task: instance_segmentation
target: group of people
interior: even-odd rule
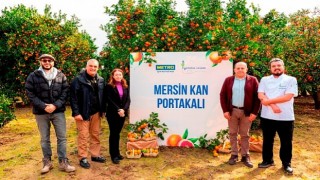
[[[59,162],[59,168],[61,171],[72,172],[77,169],[69,163],[66,150],[66,130],[65,105],[70,93],[70,101],[72,112],[72,116],[74,117],[78,133],[77,142],[78,157],[80,166],[87,169],[91,167],[88,160],[89,154],[92,162],[104,163],[107,159],[101,155],[100,131],[101,127],[101,120],[103,116],[107,117],[110,131],[109,142],[109,146],[110,156],[113,163],[118,164],[124,158],[120,153],[119,147],[120,133],[127,115],[130,103],[129,89],[126,81],[123,77],[123,71],[117,68],[113,70],[107,83],[102,77],[98,75],[99,63],[96,59],[92,59],[88,60],[86,66],[72,81],[70,87],[65,76],[61,71],[54,67],[55,59],[51,54],[44,54],[39,57],[40,67],[28,75],[25,86],[27,95],[33,105],[33,113],[35,116],[38,128],[41,138],[41,145],[43,156],[43,166],[41,173],[47,173],[53,168],[52,159],[52,153],[50,139],[50,128],[52,123],[55,130],[57,141],[57,151]]]
[[[231,147],[231,156],[228,161],[229,165],[234,165],[238,161],[239,147],[240,146],[241,161],[249,168],[253,167],[249,154],[249,133],[252,122],[257,116],[261,108],[261,113],[260,118],[263,137],[262,152],[262,162],[258,164],[258,168],[267,168],[274,165],[273,152],[274,139],[277,132],[280,139],[280,158],[282,162],[282,166],[284,171],[289,174],[294,173],[291,167],[292,151],[292,144],[294,124],[294,109],[293,107],[294,97],[298,95],[298,88],[296,78],[285,74],[284,61],[278,58],[272,58],[269,63],[271,75],[262,78],[259,85],[258,79],[253,76],[247,74],[248,69],[246,62],[239,62],[235,64],[234,71],[234,75],[226,78],[220,92],[220,102],[224,117],[228,120],[229,135]],[[238,143],[238,133],[240,136],[240,143]]]
[[[44,54],[39,57],[40,67],[28,76],[25,86],[28,96],[33,105],[33,109],[41,139],[41,145],[43,156],[43,167],[40,173],[48,173],[53,167],[51,159],[52,155],[50,139],[50,126],[53,124],[57,138],[57,150],[59,161],[59,169],[68,172],[75,171],[75,167],[69,164],[66,151],[66,132],[65,105],[70,93],[70,99],[72,114],[75,120],[77,129],[78,157],[80,166],[84,168],[91,168],[88,159],[90,153],[91,161],[102,163],[106,162],[106,158],[101,155],[101,145],[99,137],[102,117],[106,116],[110,128],[109,145],[109,151],[112,163],[117,164],[124,158],[120,153],[119,147],[120,133],[127,115],[130,103],[129,89],[122,70],[117,68],[113,70],[107,83],[97,72],[99,68],[99,62],[94,59],[88,60],[85,68],[74,78],[69,88],[66,76],[59,70],[54,67],[55,59],[51,54]],[[234,165],[238,160],[239,149],[238,144],[238,133],[241,138],[240,147],[241,161],[248,167],[253,167],[249,154],[249,133],[251,125],[261,110],[261,125],[263,133],[263,141],[262,162],[258,164],[258,168],[266,168],[274,165],[273,154],[273,146],[275,134],[278,133],[281,142],[280,157],[285,172],[292,174],[291,162],[292,156],[292,142],[294,123],[293,98],[298,94],[297,82],[296,78],[284,74],[284,62],[278,58],[272,58],[269,64],[271,75],[262,78],[259,85],[257,78],[247,74],[248,68],[245,62],[236,63],[234,69],[234,75],[226,78],[220,91],[220,101],[224,116],[228,121],[229,135],[231,146],[231,156],[227,163]]]

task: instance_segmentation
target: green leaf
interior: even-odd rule
[[[133,56],[130,52],[129,56],[130,62],[131,60],[134,61]]]
[[[198,138],[190,138],[187,140],[190,140],[193,144],[198,141]]]
[[[187,139],[188,135],[188,129],[186,129],[182,137],[183,139]]]
[[[218,65],[219,64],[213,64],[212,67],[214,67]]]
[[[130,64],[131,66],[134,62],[134,61],[131,57],[130,59]],[[132,56],[131,54],[130,56]]]
[[[208,33],[207,34],[207,39],[210,40],[212,39],[212,33],[210,32]]]
[[[208,57],[212,51],[207,51],[206,53],[206,57]]]

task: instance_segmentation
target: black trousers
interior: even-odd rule
[[[261,125],[263,133],[263,144],[262,157],[264,162],[273,162],[273,151],[274,139],[277,132],[280,140],[280,153],[279,151],[280,158],[282,162],[282,165],[285,166],[291,165],[292,153],[292,141],[293,137],[294,121],[283,121],[266,119],[261,117]]]
[[[107,117],[107,119],[109,126],[109,133],[110,131],[109,140],[109,152],[112,159],[119,156],[120,154],[119,146],[120,140],[120,134],[123,127],[125,121],[125,117],[120,117],[121,116],[117,117]]]

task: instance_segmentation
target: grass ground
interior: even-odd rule
[[[107,162],[103,164],[91,162],[92,168],[88,169],[84,169],[79,166],[76,154],[76,130],[74,121],[71,115],[70,108],[66,111],[67,122],[68,154],[71,164],[77,167],[76,172],[70,173],[65,173],[58,170],[58,165],[56,153],[56,139],[52,130],[51,139],[55,156],[53,158],[54,169],[47,174],[41,176],[40,171],[42,164],[41,160],[42,156],[39,141],[39,135],[34,117],[31,112],[31,108],[20,108],[16,110],[17,119],[12,121],[0,130],[0,179],[81,179],[85,180],[94,179],[159,179],[320,179],[320,167],[319,163],[320,155],[320,110],[313,110],[312,99],[308,97],[298,97],[295,106],[296,118],[293,143],[294,147],[293,152],[292,166],[294,170],[294,175],[290,176],[283,173],[278,155],[279,149],[279,139],[276,137],[274,153],[276,166],[265,169],[260,169],[256,166],[261,160],[261,153],[251,153],[251,159],[255,168],[247,168],[240,162],[233,166],[226,164],[230,154],[220,154],[219,157],[213,157],[212,153],[204,149],[196,149],[161,147],[159,156],[154,158],[148,157],[143,157],[140,159],[124,159],[118,166],[111,163],[108,150],[108,126],[104,119],[102,125],[101,137],[102,143],[102,154],[107,157]],[[125,154],[126,145],[125,144],[126,133],[125,128],[122,132],[121,144],[122,154]]]

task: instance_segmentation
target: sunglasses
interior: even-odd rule
[[[49,63],[53,62],[53,60],[52,60],[40,60],[44,63],[50,62]]]

